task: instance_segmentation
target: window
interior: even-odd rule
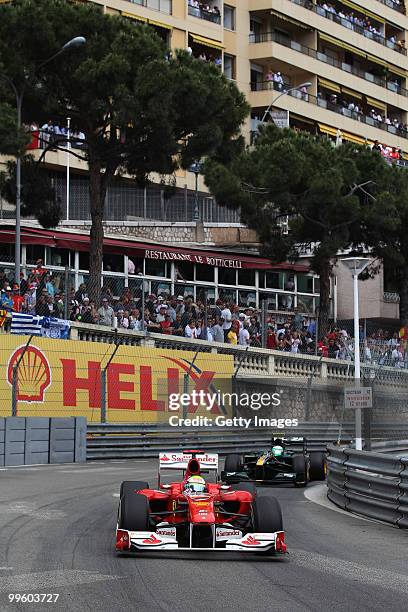
[[[214,283],[214,268],[211,266],[203,265],[199,265],[199,263],[196,267],[196,279],[197,281],[208,282]]]
[[[228,5],[224,5],[224,28],[230,30],[235,31],[235,8]]]
[[[298,274],[297,277],[297,291],[301,293],[313,293],[313,277],[305,274]]]
[[[107,254],[103,256],[103,270],[106,272],[117,272],[124,273],[124,259],[123,255],[113,254]]]
[[[70,251],[66,249],[54,248],[46,248],[46,265],[57,266],[62,267],[69,266],[74,267],[75,256],[73,251],[70,259]]]
[[[238,271],[238,285],[248,286],[253,287],[255,286],[255,270],[247,269],[242,269]]]
[[[38,245],[27,245],[26,248],[26,263],[29,264],[35,264],[38,259],[42,259],[44,263],[45,259],[45,250],[44,246]]]
[[[224,54],[224,74],[227,78],[231,80],[235,80],[236,76],[236,67],[235,56]]]
[[[279,272],[266,272],[265,277],[265,284],[266,288],[270,288],[283,289],[284,275],[283,273]]]
[[[82,270],[89,270],[89,252],[79,252],[79,269]]]
[[[149,276],[168,277],[167,270],[167,262],[162,261],[158,260],[154,260],[146,259],[145,262],[145,274]]]
[[[219,284],[231,285],[235,286],[236,284],[236,271],[235,269],[225,268],[221,268],[221,266],[218,270],[218,280]]]
[[[176,281],[194,281],[194,264],[190,262],[184,261],[178,261],[175,265],[175,275]]]
[[[238,294],[238,305],[241,307],[246,308],[251,307],[255,308],[256,306],[256,294],[255,292],[247,291],[239,291]]]

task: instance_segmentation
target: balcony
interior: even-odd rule
[[[403,55],[407,55],[407,52],[404,41],[394,41],[389,38],[388,39],[375,30],[371,30],[356,23],[351,20],[348,15],[344,16],[344,12],[341,16],[336,12],[323,8],[323,2],[320,4],[315,4],[310,0],[289,0],[293,3],[317,14],[335,23],[344,27],[393,50]],[[400,35],[404,35],[403,30]]]
[[[408,130],[406,125],[400,125],[397,127],[394,125],[390,125],[385,122],[374,119],[371,116],[364,114],[364,111],[355,112],[336,102],[331,101],[319,96],[317,97],[304,91],[295,90],[291,91],[290,90],[285,93],[289,96],[319,107],[326,110],[336,113],[352,120],[358,124],[362,123],[367,125],[384,131],[401,138],[408,139]],[[271,81],[251,83],[251,91],[262,91],[275,89]],[[281,92],[284,93],[286,89],[282,89]],[[305,114],[310,117],[310,112]],[[336,122],[332,120],[331,123],[335,124]],[[287,83],[286,88],[289,88]]]
[[[366,81],[408,98],[408,90],[400,85],[399,83],[383,77],[377,76],[367,70],[363,70],[336,59],[320,51],[311,48],[276,32],[265,32],[258,34],[251,34],[248,41],[252,44],[262,44],[268,42],[275,42],[279,44],[336,68],[365,80]],[[250,57],[255,60],[260,58]]]
[[[156,10],[165,14],[172,15],[172,0],[127,0],[127,1],[137,5],[142,6],[149,9]]]
[[[406,14],[405,4],[405,0],[377,0],[381,3],[389,8],[390,8],[402,14]]]
[[[198,1],[200,0],[189,0],[188,9],[188,15],[191,16],[218,24],[221,24],[221,15],[219,10],[217,6],[211,7],[208,5]],[[207,10],[209,6],[210,10]]]

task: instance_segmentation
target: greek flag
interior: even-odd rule
[[[42,321],[43,317],[35,315],[19,313],[14,313],[13,311],[12,315],[11,330],[11,334],[22,334],[40,336],[42,335]]]
[[[44,336],[55,339],[69,339],[71,321],[67,320],[63,320],[52,317],[44,317],[42,321],[42,331],[41,335]]]
[[[56,339],[69,339],[71,321],[63,320],[52,317],[44,317],[36,315],[17,313],[12,313],[11,332],[13,334],[20,334],[40,336]]]

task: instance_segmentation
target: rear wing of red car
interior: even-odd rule
[[[159,484],[160,486],[161,473],[166,470],[181,470],[184,474],[188,467],[191,460],[194,459],[199,463],[200,471],[202,473],[215,472],[216,480],[218,480],[218,469],[219,467],[218,454],[214,453],[209,453],[198,451],[184,451],[180,452],[165,452],[159,454]]]

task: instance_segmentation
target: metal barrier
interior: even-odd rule
[[[87,459],[111,459],[149,457],[157,457],[160,451],[177,451],[198,446],[206,450],[212,450],[221,454],[237,451],[247,452],[270,444],[272,435],[305,436],[308,441],[308,448],[315,450],[325,451],[329,443],[336,441],[340,438],[342,443],[349,443],[354,435],[354,423],[344,423],[340,425],[335,422],[301,422],[296,430],[292,429],[268,430],[259,428],[246,429],[228,429],[215,431],[211,428],[190,429],[184,428],[174,428],[160,424],[156,425],[148,424],[143,425],[110,423],[104,424],[88,424],[87,435]],[[392,424],[379,424],[374,427],[382,431],[392,427]],[[408,429],[401,434],[407,436]]]
[[[332,502],[345,510],[371,518],[383,521],[402,528],[408,528],[408,457],[396,457],[384,454],[355,450],[348,447],[340,448],[329,444],[327,495]]]

